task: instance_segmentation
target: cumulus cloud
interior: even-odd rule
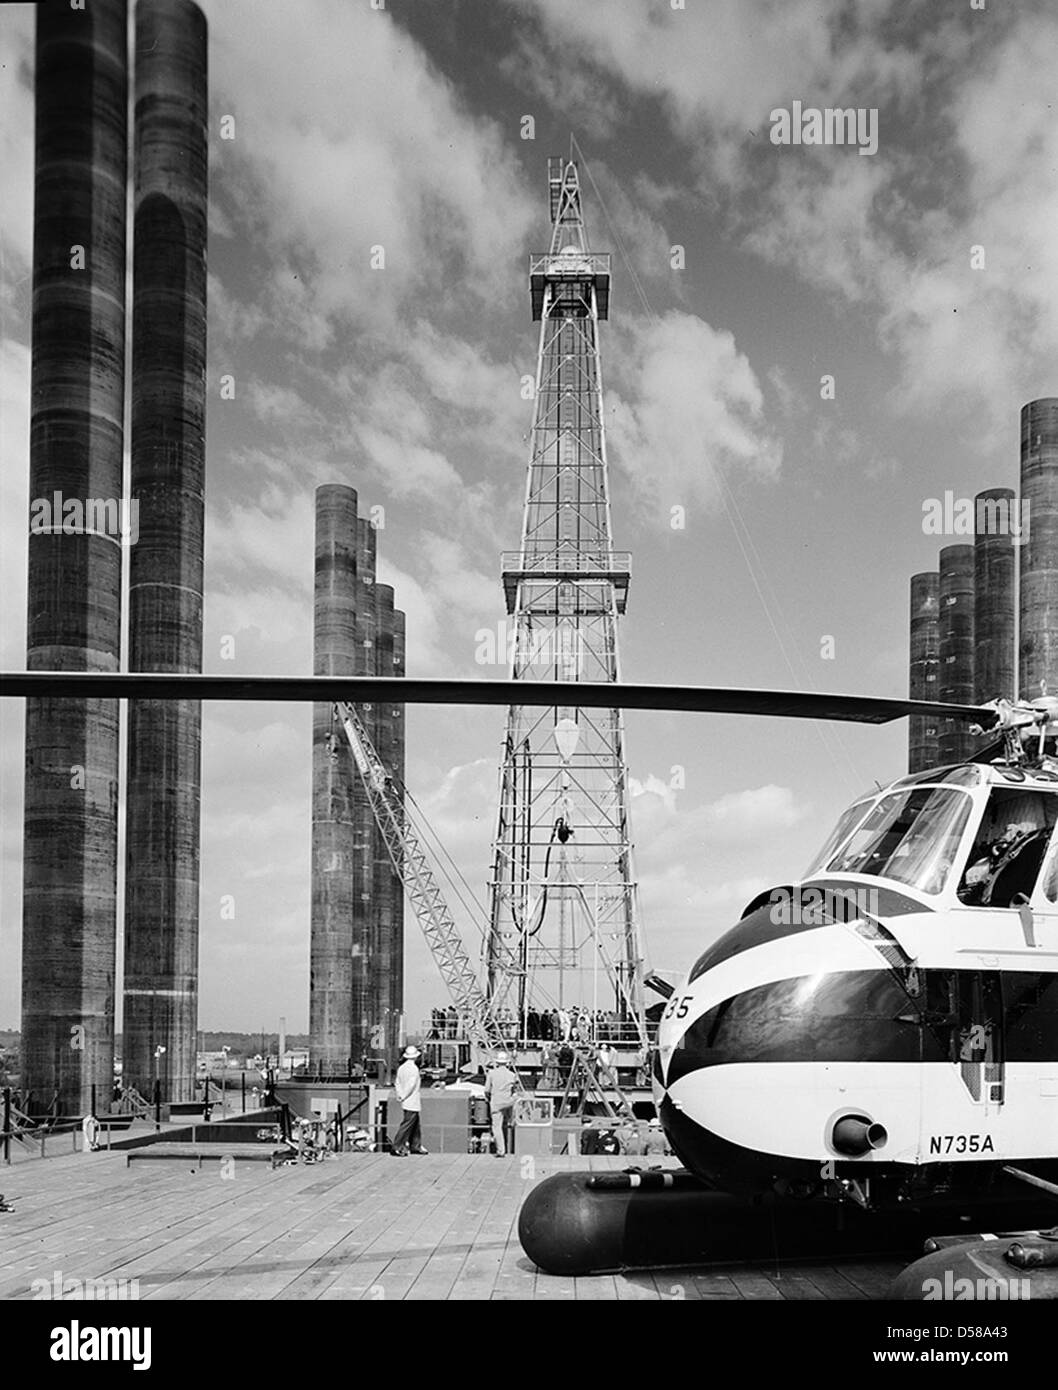
[[[650,515],[667,525],[671,507],[696,502],[714,503],[718,495],[717,472],[747,469],[763,476],[774,474],[781,463],[781,445],[765,428],[763,391],[747,358],[738,351],[731,333],[718,331],[694,315],[674,311],[651,321],[637,319],[623,337],[620,379],[623,394],[609,393],[611,456],[616,466],[627,474]]]
[[[425,295],[443,296],[455,279],[475,299],[510,291],[509,269],[534,212],[497,125],[468,111],[451,86],[385,11],[327,0],[306,0],[295,8],[214,2],[207,5],[213,51],[214,111],[234,115],[236,139],[218,146],[213,178],[230,223],[289,259],[271,288],[290,325],[300,324],[316,346],[324,345],[323,325],[332,315],[392,331],[401,306]],[[373,269],[372,260],[375,246],[384,250],[384,269]],[[350,54],[356,54],[355,80],[350,80]]]
[[[392,434],[369,424],[360,425],[357,432],[364,449],[367,471],[379,478],[397,499],[446,500],[450,506],[457,500],[460,488],[459,474],[443,453],[411,437],[399,415],[393,417]]]
[[[3,55],[0,64],[0,186],[4,191],[4,214],[0,229],[0,303],[10,308],[20,304],[28,305],[32,249],[33,169],[33,141],[25,136],[33,130],[32,54],[33,44],[33,6],[7,6],[4,13]]]
[[[1052,231],[1058,211],[1058,131],[1046,93],[1058,38],[1058,16],[1041,4],[1000,13],[921,9],[912,15],[896,0],[847,7],[816,0],[704,0],[682,11],[603,0],[589,8],[554,0],[530,0],[557,73],[590,61],[594,74],[609,73],[612,88],[662,103],[673,131],[698,165],[698,191],[736,239],[755,253],[868,314],[900,374],[889,404],[912,413],[975,407],[994,434],[1009,417],[1012,401],[1050,392],[1049,365],[1058,350],[1058,249]],[[871,158],[822,147],[777,148],[769,142],[770,112],[797,100],[807,105],[878,109],[880,152]],[[970,269],[974,246],[984,247],[986,269]]]
[[[854,12],[824,0],[702,0],[677,11],[665,6],[630,6],[623,0],[597,0],[590,6],[569,5],[566,0],[530,0],[552,42],[552,64],[585,62],[611,72],[631,91],[661,99],[679,133],[685,137],[738,138],[758,132],[770,109],[795,97],[818,96],[818,105],[834,105],[869,80],[872,90],[912,90],[918,71],[913,53],[886,37],[884,22],[892,7],[873,1]]]
[[[483,615],[496,611],[496,582],[476,568],[473,558],[459,542],[434,534],[420,534],[418,575],[412,575],[382,556],[379,565],[379,579],[392,585],[407,616],[408,674],[420,675],[483,674],[472,666],[475,648],[475,633],[482,627]]]
[[[765,887],[785,880],[801,866],[791,864],[784,844],[789,833],[807,822],[812,809],[788,787],[770,784],[726,794],[694,807],[685,807],[686,793],[681,793],[679,805],[662,777],[647,776],[633,802],[632,818],[636,844],[636,863],[645,937],[654,965],[686,969],[708,941],[734,924],[747,902]]]
[[[309,404],[298,392],[287,386],[255,380],[249,386],[251,407],[261,421],[271,424],[277,424],[287,429],[303,429],[322,424],[322,417],[317,409]]]
[[[501,62],[500,71],[527,94],[538,98],[584,135],[593,140],[602,140],[612,135],[622,122],[622,107],[605,76],[584,62],[571,72],[563,71],[553,60],[551,53],[529,32],[523,30],[515,34],[515,47]]]

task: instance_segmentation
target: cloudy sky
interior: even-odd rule
[[[584,155],[585,213],[594,248],[615,253],[612,321],[602,329],[616,545],[634,552],[622,654],[627,679],[904,694],[908,576],[934,566],[939,540],[922,534],[923,501],[1016,482],[1020,404],[1058,391],[1058,133],[1053,107],[1058,15],[1052,4],[917,0],[501,0],[355,0],[219,0],[210,4],[211,182],[205,670],[278,673],[311,671],[313,487],[344,482],[384,513],[380,567],[408,615],[408,674],[504,675],[474,663],[481,633],[504,619],[497,552],[518,543],[530,408],[519,388],[536,363],[525,259],[547,245],[546,159],[577,142]],[[884,730],[641,713],[626,722],[646,953],[656,968],[681,968],[762,888],[802,870],[846,801],[905,770],[906,724]],[[308,1026],[310,709],[214,704],[204,716],[201,1026]],[[0,666],[24,666],[32,182],[32,6],[0,10],[0,485]],[[409,710],[409,785],[476,889],[487,874],[503,710]],[[18,1020],[22,708],[4,701],[0,1026]],[[772,142],[772,111],[795,104],[876,111],[877,149]],[[443,991],[409,920],[408,1016],[412,1027]],[[235,400],[220,399],[223,374],[236,377]],[[221,897],[231,894],[237,917],[221,920]]]

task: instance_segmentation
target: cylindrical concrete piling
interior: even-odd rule
[[[974,673],[974,583],[975,565],[973,545],[960,544],[942,548],[940,552],[939,577],[939,699],[946,702],[973,704],[975,696]],[[975,741],[965,721],[941,720],[939,737],[940,764],[961,762],[972,753]]]
[[[394,1058],[399,1045],[404,1005],[404,891],[402,875],[392,864],[390,868],[392,885],[389,965],[385,1005],[386,1041],[389,1057]],[[400,789],[405,785],[405,705],[394,705],[389,708],[391,732],[391,769]],[[406,630],[405,613],[395,608],[393,616],[393,641],[392,674],[402,678],[405,674]]]
[[[975,700],[979,703],[998,698],[1013,699],[1015,679],[1015,529],[1017,520],[1015,494],[1010,488],[994,488],[981,492],[975,499],[975,589],[974,612],[975,645],[974,668]]]
[[[910,587],[910,650],[909,699],[929,700],[938,698],[939,651],[938,600],[939,577],[936,571],[912,575]],[[908,772],[915,773],[937,765],[939,760],[938,738],[940,722],[934,717],[914,716],[909,719]]]
[[[403,1003],[403,884],[394,868],[343,733],[334,739],[330,706],[316,706],[314,730],[312,943],[310,1002],[310,1068],[328,1074],[343,1073],[349,1059],[357,1067],[367,1059],[391,1058],[399,1036]],[[405,616],[394,609],[393,588],[375,583],[377,535],[369,519],[357,517],[357,497],[352,488],[332,484],[317,490],[315,670],[317,674],[387,675],[404,673]],[[357,705],[357,711],[382,763],[404,783],[404,709],[375,702]]]
[[[374,837],[374,883],[371,930],[370,983],[372,1026],[382,1044],[374,1050],[383,1054],[388,1044],[390,1000],[390,980],[393,968],[393,924],[395,888],[391,861],[386,844],[376,825]],[[375,674],[380,676],[393,674],[394,628],[394,590],[390,585],[375,584]],[[393,774],[393,734],[392,705],[388,702],[377,702],[374,709],[376,747],[383,764]]]
[[[1019,643],[1019,697],[1026,699],[1038,697],[1045,682],[1050,694],[1058,693],[1058,398],[1042,398],[1027,403],[1021,410],[1021,466],[1019,519],[1023,528],[1020,548]]]
[[[98,0],[81,10],[57,3],[37,7],[35,197],[33,266],[27,665],[30,670],[118,670],[120,664],[127,138],[127,9],[125,0]],[[22,1042],[23,1087],[32,1113],[85,1114],[94,1084],[100,1109],[109,1108],[113,1073],[117,855],[118,701],[38,698],[27,700],[24,847]]]
[[[374,917],[374,894],[377,829],[374,815],[360,778],[354,769],[353,805],[355,830],[353,902],[351,929],[352,975],[351,1002],[351,1054],[357,1064],[365,1057],[380,1055],[373,983],[372,949],[376,924]],[[359,518],[356,525],[358,572],[357,590],[357,674],[376,674],[377,620],[375,578],[377,536],[374,528],[366,518]],[[378,747],[378,705],[361,703],[357,708],[370,738]]]
[[[206,259],[208,166],[207,25],[192,0],[138,0],[135,23],[134,212],[131,413],[131,505],[138,510],[138,536],[130,549],[129,670],[190,673],[202,668],[206,367]],[[200,835],[200,703],[195,701],[133,701],[129,708],[124,1017],[125,1078],[146,1095],[158,1076],[164,1100],[192,1100],[196,1076]]]
[[[344,733],[334,721],[332,704],[314,704],[313,723],[312,879],[310,966],[310,1068],[330,1075],[345,1072],[351,1052],[353,968],[352,931],[359,778]],[[355,675],[361,672],[357,617],[358,595],[357,493],[350,487],[326,484],[316,490],[314,613],[314,674],[319,675]]]

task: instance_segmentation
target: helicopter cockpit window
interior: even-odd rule
[[[964,791],[948,787],[919,787],[883,796],[848,841],[825,866],[830,872],[867,874],[887,877],[928,894],[942,893],[951,875],[960,842],[973,803]]]
[[[935,783],[942,783],[961,786],[977,786],[980,782],[983,774],[981,768],[974,764],[960,764],[940,771],[928,770],[910,775],[895,782],[896,787],[910,786],[926,782]]]
[[[1058,794],[1013,787],[993,788],[958,890],[958,898],[970,906],[1011,907],[1019,894],[1031,897],[1058,814]]]
[[[871,798],[865,798],[855,803],[844,811],[835,827],[805,873],[804,878],[810,878],[825,868],[829,861],[866,814],[871,804]]]

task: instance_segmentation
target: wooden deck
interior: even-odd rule
[[[540,1273],[524,1256],[516,1235],[519,1206],[534,1182],[557,1171],[620,1169],[628,1160],[604,1157],[536,1159],[534,1177],[522,1176],[522,1160],[481,1155],[434,1155],[397,1161],[385,1154],[348,1154],[319,1165],[271,1169],[265,1164],[236,1162],[227,1177],[225,1164],[139,1163],[127,1167],[123,1152],[71,1155],[0,1167],[0,1188],[15,1209],[0,1216],[0,1299],[31,1299],[34,1279],[137,1279],[140,1299],[631,1300],[812,1300],[880,1298],[904,1262],[891,1259],[766,1267],[561,1278]]]

